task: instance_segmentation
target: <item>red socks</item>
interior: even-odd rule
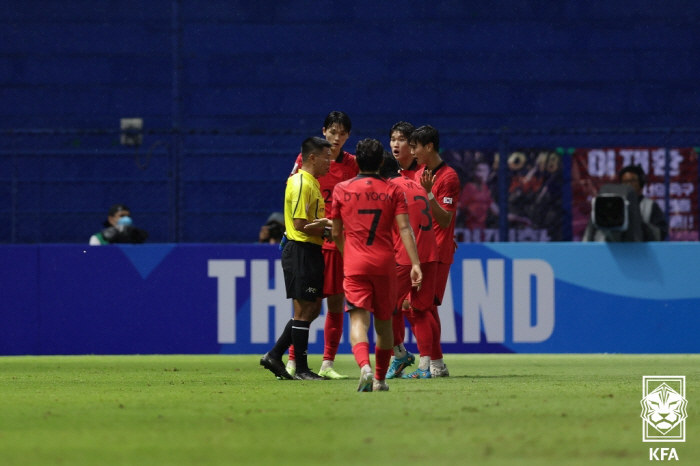
[[[433,305],[430,309],[430,311],[433,315],[434,319],[437,324],[439,330],[441,331],[441,326],[439,314],[437,305]]]
[[[420,356],[432,356],[432,351],[434,339],[433,334],[433,328],[435,325],[433,317],[430,312],[414,311],[413,318],[415,325],[415,333],[418,349]]]
[[[431,314],[432,319],[429,319],[431,327],[433,330],[433,342],[432,349],[431,360],[437,360],[442,358],[443,354],[441,348],[440,335],[441,337],[441,330],[437,306],[432,306],[430,314]]]
[[[323,360],[334,360],[338,350],[339,343],[343,334],[344,312],[337,313],[331,312],[327,312],[324,328],[324,351]]]
[[[405,337],[405,328],[403,312],[400,311],[392,316],[392,325],[394,338],[393,342],[393,346],[397,346],[404,341]]]
[[[361,369],[365,365],[370,365],[369,350],[369,343],[365,342],[360,342],[362,343],[358,343],[352,347],[352,351],[356,361]]]
[[[387,371],[388,371],[390,364],[391,357],[393,353],[393,349],[381,349],[375,345],[375,361],[376,365],[375,370],[375,379],[380,380],[385,380]]]
[[[389,369],[391,357],[393,353],[393,349],[381,349],[375,345],[375,378],[378,380],[385,380],[387,371]],[[360,368],[370,364],[369,351],[369,343],[365,342],[361,342],[353,346],[352,349],[356,362]]]

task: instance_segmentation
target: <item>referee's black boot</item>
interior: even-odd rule
[[[275,376],[291,380],[294,378],[285,370],[287,369],[281,359],[275,359],[268,354],[270,353],[266,353],[260,360],[260,365],[271,371]]]
[[[298,372],[295,374],[294,379],[299,380],[326,380],[326,378],[319,375],[309,370],[310,371]]]

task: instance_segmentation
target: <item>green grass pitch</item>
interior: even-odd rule
[[[356,393],[358,369],[351,355],[338,356],[336,370],[352,375],[350,380],[313,382],[279,381],[258,365],[259,356],[213,356],[138,356],[0,357],[0,465],[341,465],[457,465],[480,464],[507,465],[616,465],[649,464],[649,447],[674,447],[682,464],[700,464],[700,394],[697,389],[700,373],[700,355],[445,355],[452,377],[428,380],[393,380],[390,392]],[[686,375],[687,420],[686,443],[643,443],[640,401],[643,375]],[[309,362],[318,370],[320,356],[312,355]]]

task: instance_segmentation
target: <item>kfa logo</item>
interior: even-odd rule
[[[675,448],[650,448],[649,459],[650,461],[657,460],[657,461],[668,460],[674,459],[674,460],[678,461],[679,459]]]
[[[643,442],[685,442],[685,421],[687,417],[685,393],[685,376],[643,376],[643,399],[641,400],[642,410],[641,416],[643,420]],[[674,455],[676,449],[671,449]],[[650,455],[653,449],[650,449]]]

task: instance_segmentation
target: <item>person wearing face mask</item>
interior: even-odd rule
[[[93,246],[111,244],[139,244],[144,242],[149,236],[147,231],[134,227],[129,208],[123,204],[115,204],[109,208],[107,220],[102,224],[105,228],[99,232],[91,236],[88,244]]]

